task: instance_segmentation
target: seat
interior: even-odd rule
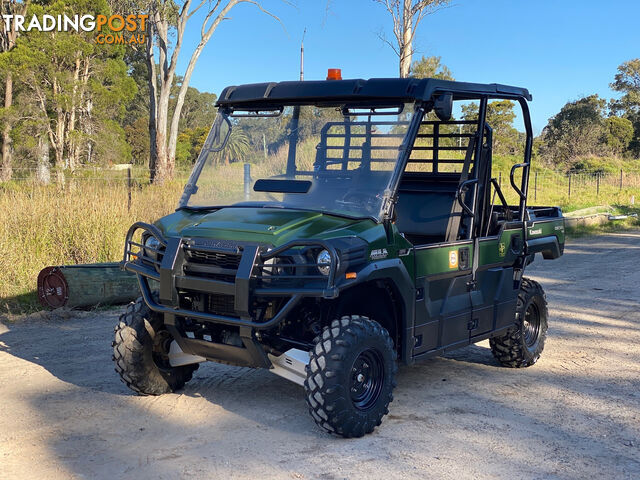
[[[404,234],[405,238],[415,245],[420,245],[444,242],[452,205],[456,194],[452,192],[426,193],[415,193],[401,192],[398,197],[398,201],[396,205],[396,226],[400,232]]]
[[[448,174],[430,175],[405,173],[402,178],[398,190],[398,200],[395,208],[396,216],[396,226],[406,239],[415,245],[423,245],[444,242],[453,204],[460,176],[459,174]]]

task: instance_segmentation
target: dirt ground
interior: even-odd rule
[[[14,322],[0,321],[0,479],[138,478],[169,479],[375,479],[416,478],[471,479],[485,478],[640,479],[640,233],[623,233],[578,240],[568,246],[563,257],[554,262],[537,260],[528,273],[546,288],[550,311],[550,328],[545,352],[536,366],[521,371],[499,367],[485,342],[414,366],[401,368],[391,413],[374,433],[361,439],[344,440],[320,432],[306,410],[302,388],[268,372],[211,364],[203,365],[183,392],[159,397],[138,397],[126,389],[112,368],[110,344],[114,325],[120,310],[96,314],[40,314]]]

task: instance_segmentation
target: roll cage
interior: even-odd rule
[[[396,158],[386,160],[395,162],[395,167],[389,183],[385,189],[381,221],[392,221],[399,185],[409,163],[430,163],[434,175],[439,173],[439,166],[446,164],[459,164],[468,170],[470,155],[476,164],[486,150],[491,148],[492,132],[486,121],[487,108],[489,100],[513,100],[520,105],[526,134],[523,161],[512,166],[509,183],[520,198],[515,220],[525,221],[528,182],[533,141],[533,133],[528,105],[532,98],[527,89],[499,84],[485,84],[458,82],[435,79],[355,79],[331,81],[304,81],[251,84],[224,88],[216,105],[228,112],[236,110],[249,111],[282,110],[284,106],[307,105],[342,107],[343,113],[347,108],[396,106],[400,104],[414,102],[415,108],[412,118],[408,119],[409,128]],[[449,96],[454,101],[479,101],[479,107],[477,121],[426,120],[426,114],[432,111],[436,103]],[[471,216],[473,222],[480,226],[487,222],[485,218],[476,219],[476,212],[471,210],[462,200],[464,191],[474,187],[473,196],[478,195],[477,183],[481,180],[476,170],[474,178],[469,178],[460,183],[456,196],[460,201],[460,208]],[[476,125],[475,133],[448,133],[440,130],[443,125]],[[443,145],[442,139],[465,138],[470,142],[466,145]],[[412,154],[421,150],[432,151],[432,158],[427,160],[416,159]],[[443,158],[442,154],[451,151],[465,152],[465,159]],[[295,155],[289,154],[288,174],[295,172]],[[506,203],[499,186],[494,183],[495,190],[506,208]],[[515,173],[521,167],[523,171],[519,186],[516,181]],[[372,133],[369,127],[364,134],[369,145]],[[425,139],[429,145],[421,146],[416,144],[416,139]],[[484,180],[486,186],[493,181],[489,177]],[[345,127],[345,144],[349,141]],[[317,149],[322,150],[322,141]],[[487,196],[490,189],[484,189]]]

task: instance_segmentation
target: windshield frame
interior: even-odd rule
[[[425,111],[421,101],[413,103],[414,108],[408,123],[408,128],[399,146],[397,155],[392,172],[385,188],[378,191],[382,196],[381,207],[377,215],[353,215],[343,212],[339,212],[290,206],[282,206],[258,201],[247,204],[211,205],[202,206],[198,205],[189,205],[189,198],[198,191],[197,183],[206,163],[208,153],[224,148],[230,135],[226,135],[224,142],[218,149],[212,150],[211,145],[215,136],[214,127],[225,121],[229,126],[229,134],[233,127],[229,119],[235,117],[233,105],[229,105],[219,108],[216,118],[192,170],[176,210],[210,211],[225,208],[269,208],[319,212],[323,214],[357,220],[362,219],[370,219],[379,224],[389,217],[393,203],[393,197],[398,187],[400,178],[413,144]],[[285,107],[294,107],[294,112],[305,106],[318,107],[339,107],[342,112],[346,112],[352,108],[356,109],[369,108],[373,111],[377,108],[389,108],[390,103],[384,101],[374,102],[341,102],[337,104],[330,102],[310,102],[290,104],[278,106],[258,104],[238,106],[237,110],[242,113],[238,117],[260,118],[274,116],[272,112],[279,111],[280,116]],[[374,115],[387,115],[384,113],[374,113]]]

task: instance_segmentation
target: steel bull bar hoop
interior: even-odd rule
[[[192,239],[171,238],[165,239],[156,227],[138,222],[128,232],[124,259],[121,265],[126,270],[137,274],[142,295],[149,308],[157,312],[215,323],[263,330],[271,328],[281,322],[304,297],[336,298],[338,292],[335,286],[336,273],[340,266],[340,259],[335,246],[322,240],[294,241],[271,250],[260,251],[267,247],[255,245],[238,245],[234,249],[217,246],[194,244]],[[296,247],[313,247],[326,249],[331,259],[329,275],[282,275],[284,279],[298,278],[302,280],[314,279],[325,283],[318,288],[279,286],[255,287],[254,283],[263,277],[255,273],[257,269],[273,267],[264,263]],[[213,255],[234,255],[240,257],[233,281],[224,281],[185,273],[185,251],[191,250]],[[234,296],[234,309],[238,317],[188,309],[179,307],[178,289],[190,290],[210,294]],[[250,307],[252,296],[268,297],[272,296],[289,297],[274,317],[265,322],[256,322],[251,319]],[[165,249],[156,251],[134,241],[132,237],[138,229],[144,229],[157,238]],[[159,302],[152,294],[148,279],[160,281]],[[318,264],[286,264],[286,269],[310,268]],[[146,255],[145,248],[163,256],[161,261],[154,260]],[[228,272],[228,269],[213,267],[220,271]],[[133,252],[132,247],[138,247],[139,251]],[[282,278],[275,276],[278,281]]]

